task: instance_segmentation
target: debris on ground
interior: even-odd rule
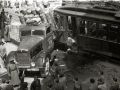
[[[90,57],[86,55],[78,54],[73,54],[65,52],[59,50],[59,55],[56,56],[59,58],[60,62],[64,62],[66,65],[68,70],[69,68],[70,70],[75,72],[78,73],[74,75],[76,75],[84,82],[89,83],[89,79],[92,77],[95,77],[93,78],[97,79],[99,75],[98,76],[99,71],[103,71],[105,75],[105,79],[107,80],[105,80],[108,87],[112,84],[113,80],[113,77],[116,77],[118,79],[118,83],[120,83],[120,75],[119,77],[120,73],[120,66],[115,64],[114,62],[114,64],[108,61],[104,60],[97,59],[93,57]]]

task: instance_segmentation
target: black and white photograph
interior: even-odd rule
[[[0,90],[120,90],[120,0],[0,0]]]

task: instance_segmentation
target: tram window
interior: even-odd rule
[[[89,24],[89,28],[90,36],[95,37],[96,37],[96,30],[97,32],[96,27],[96,23],[95,22],[91,22],[90,20]]]
[[[58,18],[61,16],[54,14],[54,18],[56,22],[57,25],[58,23]]]
[[[64,16],[60,16],[60,30],[62,25],[63,30],[64,28]]]
[[[68,16],[68,20],[67,18],[68,22],[68,29],[71,30],[72,30],[72,23],[71,16]]]
[[[59,18],[58,25],[58,29],[61,29],[61,26],[64,26],[64,21],[63,23],[64,19],[64,16],[60,16]],[[64,27],[63,28],[64,30]]]
[[[77,29],[76,18],[77,17],[71,17],[71,28],[73,37],[77,36],[76,35],[77,30],[76,32]]]
[[[106,37],[107,33],[107,25],[105,24],[99,24],[99,38],[102,39],[106,40],[107,39],[107,35]]]
[[[80,34],[85,35],[87,34],[87,21],[79,19],[81,20],[79,20],[80,22]]]
[[[117,42],[117,36],[118,26],[114,25],[111,25],[109,32],[109,40],[112,41]]]

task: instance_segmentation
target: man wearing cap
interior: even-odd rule
[[[7,67],[8,75],[9,76],[11,80],[10,81],[10,85],[13,85],[13,87],[19,86],[20,84],[19,74],[19,70],[15,62],[14,63],[14,59],[11,58],[9,61],[10,62]]]
[[[14,90],[12,86],[13,85],[9,85],[9,81],[4,79],[3,77],[2,82],[1,86],[0,84],[0,89],[5,90]]]
[[[113,82],[114,81],[110,87],[110,89],[108,90],[120,90],[119,87],[119,85],[117,81],[117,78],[113,78]]]
[[[34,81],[31,83],[30,90],[41,90],[41,86],[40,81],[37,76],[34,76]]]
[[[58,77],[55,81],[57,83],[53,86],[53,90],[65,90],[64,86],[61,82],[60,84]]]
[[[0,56],[5,62],[6,58],[6,49],[4,45],[5,41],[4,43],[4,39],[2,39],[2,41],[0,45]]]
[[[2,84],[0,84],[0,89],[1,90],[1,89],[4,90],[5,86],[6,88],[6,82],[5,84],[6,80],[6,79],[3,78],[2,80]]]

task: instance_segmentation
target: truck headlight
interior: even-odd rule
[[[35,63],[33,62],[31,62],[31,66],[34,67],[35,65]]]

